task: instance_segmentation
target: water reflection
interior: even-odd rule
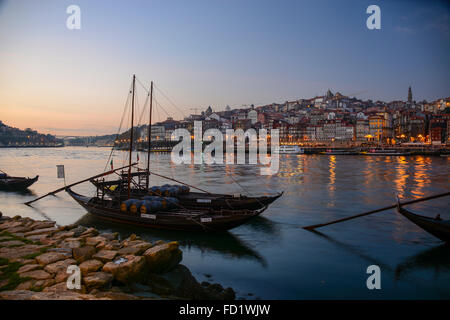
[[[335,204],[333,200],[335,196],[334,193],[336,189],[335,183],[336,181],[336,156],[333,155],[329,157],[329,181],[328,185],[329,197],[331,201],[328,202],[328,207],[334,207]]]
[[[328,241],[334,245],[354,255],[363,260],[367,261],[368,263],[377,265],[384,270],[392,271],[392,268],[378,260],[372,257],[366,253],[360,250],[355,247],[337,240],[316,230],[308,230],[311,232]]]
[[[428,270],[433,272],[435,277],[436,277],[442,272],[448,273],[450,270],[450,244],[444,244],[442,245],[425,250],[413,256],[408,258],[397,266],[395,270],[395,276],[398,280],[402,278],[408,274],[420,270]]]
[[[155,241],[159,240],[170,241],[178,241],[181,246],[189,249],[194,248],[199,249],[202,253],[211,252],[219,253],[233,259],[247,259],[256,261],[264,267],[267,267],[267,261],[247,243],[236,236],[229,232],[213,233],[200,233],[184,231],[157,230],[128,225],[118,225],[117,223],[101,220],[88,213],[75,223],[88,227],[91,227],[112,232],[118,232],[121,238],[124,239],[133,233],[137,234],[147,241]]]

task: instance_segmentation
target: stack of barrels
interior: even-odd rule
[[[125,213],[130,213],[134,215],[143,214],[152,214],[162,210],[168,210],[180,207],[178,197],[179,195],[189,193],[190,189],[186,186],[176,185],[169,185],[168,184],[161,186],[154,186],[149,189],[149,195],[144,197],[141,199],[129,199],[121,203],[120,210]]]
[[[181,194],[185,194],[189,193],[190,189],[189,187],[182,185],[172,185],[166,184],[162,186],[154,186],[149,189],[149,195],[162,196],[175,197]]]

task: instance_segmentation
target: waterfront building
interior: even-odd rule
[[[256,124],[254,123],[258,122],[258,112],[255,110],[253,109],[249,111],[247,115],[247,118],[251,120],[251,124]]]
[[[382,135],[383,131],[383,126],[384,118],[378,115],[371,115],[373,116],[369,116],[369,134],[374,137],[377,141],[381,140]]]
[[[361,119],[357,119],[356,124],[356,140],[359,141],[366,141],[367,139],[367,137],[370,133],[369,124],[369,120],[367,119],[363,119],[359,118]]]

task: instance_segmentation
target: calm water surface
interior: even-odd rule
[[[383,157],[304,155],[281,155],[279,174],[272,176],[261,176],[257,167],[244,165],[226,166],[189,165],[175,166],[170,163],[170,154],[152,154],[152,170],[198,186],[213,192],[234,193],[246,193],[235,181],[252,194],[263,194],[284,190],[285,194],[260,216],[249,223],[223,234],[199,234],[145,229],[103,222],[88,214],[65,193],[36,202],[33,208],[21,204],[63,185],[63,180],[56,178],[56,164],[65,164],[67,184],[104,171],[110,148],[68,148],[49,149],[0,149],[0,169],[12,175],[25,176],[40,175],[39,181],[32,186],[30,193],[0,192],[0,211],[9,216],[20,215],[42,220],[51,219],[62,225],[78,222],[87,226],[94,226],[105,231],[118,231],[124,238],[133,232],[148,240],[178,240],[184,253],[183,262],[199,281],[210,280],[235,289],[239,298],[254,299],[323,299],[370,298],[383,299],[450,298],[450,248],[420,229],[392,210],[318,229],[322,233],[311,233],[299,227],[324,222],[392,204],[396,193],[402,198],[411,199],[447,191],[450,186],[450,158],[430,157]],[[441,213],[442,218],[450,219],[450,198],[443,198],[408,206],[414,211],[431,216]],[[380,265],[382,290],[368,290],[366,286],[366,268],[373,264]],[[94,196],[94,188],[88,183],[73,187],[78,193]],[[125,160],[126,153],[116,152],[113,164],[118,168]],[[168,183],[154,177],[154,184]],[[142,167],[145,163],[145,154],[141,154]]]

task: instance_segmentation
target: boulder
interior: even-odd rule
[[[96,251],[94,247],[90,246],[84,246],[86,247],[74,248],[72,249],[73,257],[78,263],[81,263],[87,260],[89,260]]]
[[[220,284],[213,284],[206,286],[200,285],[190,272],[188,268],[183,265],[177,265],[172,271],[162,274],[150,274],[147,280],[147,283],[152,289],[156,293],[190,299],[211,300],[235,300],[235,292],[230,288],[224,289]]]
[[[35,271],[31,271],[22,273],[21,274],[20,276],[24,278],[28,277],[33,279],[40,280],[51,279],[52,277],[52,275],[43,270],[33,270]]]
[[[45,246],[37,245],[25,245],[23,246],[10,248],[6,247],[0,247],[0,258],[5,258],[11,260],[20,258],[29,255],[34,254],[41,253],[41,250],[46,247]]]
[[[143,255],[146,260],[149,272],[158,273],[166,272],[171,270],[182,261],[182,251],[178,248],[179,246],[178,242],[171,242],[154,246],[145,251]]]
[[[183,298],[192,299],[207,299],[207,295],[201,286],[192,275],[188,268],[182,265],[178,265],[171,271],[162,275],[158,274],[150,274],[147,280],[147,284],[151,287],[153,292],[164,295],[171,295]]]
[[[20,274],[22,273],[31,271],[42,268],[42,266],[38,264],[26,264],[28,265],[24,265],[17,270],[17,273]]]
[[[58,252],[47,252],[45,253],[40,255],[36,257],[37,262],[41,265],[46,265],[51,264],[60,260],[62,260],[66,259],[66,255],[62,253]]]
[[[68,266],[76,264],[76,260],[69,258],[70,259],[61,260],[51,264],[48,264],[48,265],[44,267],[44,270],[52,274],[57,274],[62,272],[66,273]]]
[[[80,270],[83,276],[89,273],[98,271],[103,265],[103,263],[102,262],[98,260],[92,259],[93,260],[89,260],[85,261],[79,265]]]
[[[35,280],[28,280],[30,281],[26,281],[19,284],[14,290],[29,290],[34,287],[33,286],[35,282]]]
[[[68,230],[70,230],[70,231],[74,232],[74,237],[80,237],[83,233],[84,232],[86,231],[86,228],[82,226],[77,226]]]
[[[123,248],[122,248],[117,251],[119,255],[138,255],[138,252],[143,251],[139,248],[137,247],[125,247]]]
[[[86,238],[86,245],[95,247],[96,246],[100,243],[102,242],[106,242],[107,240],[107,239],[100,236],[96,236],[94,237],[90,237]]]
[[[71,248],[69,249],[80,248],[81,246],[81,242],[76,238],[66,238],[62,243],[61,241],[60,246],[64,248]]]
[[[117,256],[118,252],[113,250],[100,250],[100,251],[93,255],[92,258],[102,261],[104,263],[112,261],[116,256]]]
[[[54,227],[55,223],[54,221],[34,221],[36,222],[32,222],[31,226],[30,224],[30,229],[34,230],[39,229],[46,229]]]
[[[50,235],[57,231],[57,229],[53,227],[50,228],[38,229],[26,232],[25,233],[25,237],[35,235],[44,234],[48,234]]]
[[[64,284],[70,275],[71,274],[69,274],[65,271],[61,271],[57,273],[55,277],[55,282],[57,283],[64,282]]]
[[[61,231],[63,232],[58,232],[53,235],[53,238],[56,239],[62,239],[74,237],[75,233],[71,231]]]
[[[51,286],[55,284],[55,280],[53,279],[47,279],[43,280],[39,280],[34,282],[33,284],[33,288],[39,289],[43,289],[43,288]]]
[[[60,247],[56,248],[50,248],[46,251],[49,252],[55,252],[63,254],[66,258],[71,258],[72,256],[72,250],[71,248],[67,248]]]
[[[82,238],[94,237],[94,236],[98,235],[99,231],[94,228],[93,229],[92,227],[87,229],[79,236]]]
[[[116,240],[118,237],[118,233],[117,232],[113,233],[102,233],[98,235],[108,240],[109,241]]]
[[[113,278],[112,274],[104,272],[96,272],[88,275],[83,278],[83,281],[85,285],[88,290],[95,289],[104,289],[110,287],[110,286],[112,282]]]
[[[103,271],[107,272],[112,274],[116,280],[124,284],[128,284],[134,282],[138,282],[144,279],[146,275],[146,263],[144,258],[140,256],[129,255],[120,258],[113,262],[107,262],[103,267]]]
[[[4,241],[0,242],[0,246],[8,247],[19,246],[24,245],[24,242],[17,240],[11,240],[9,241]]]

